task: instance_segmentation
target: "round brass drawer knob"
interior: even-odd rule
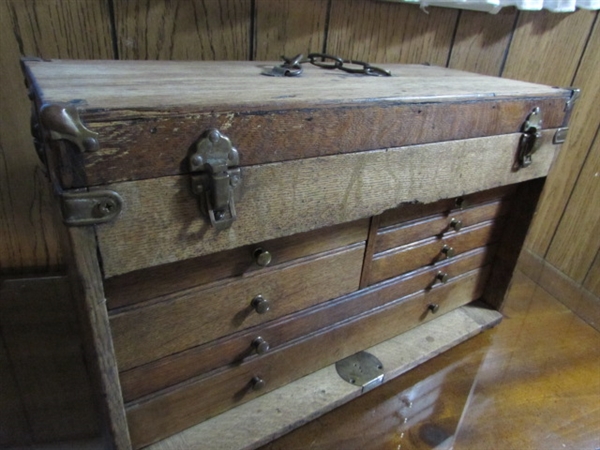
[[[262,267],[266,267],[269,266],[272,260],[272,256],[270,252],[261,248],[257,248],[253,253],[254,261],[255,259],[256,264]]]
[[[463,226],[463,222],[461,220],[454,218],[452,218],[450,222],[450,227],[457,231],[457,232],[461,230]]]
[[[441,283],[445,283],[448,281],[449,277],[447,273],[445,272],[439,271],[436,275],[436,279],[440,281]]]
[[[251,382],[251,386],[254,391],[259,391],[263,389],[265,387],[266,383],[263,379],[257,376],[256,376],[252,378]]]
[[[444,245],[441,252],[445,254],[447,258],[450,258],[455,256],[455,252],[454,248],[447,245]]]
[[[270,350],[270,346],[268,342],[261,337],[256,337],[252,342],[252,346],[256,353],[260,355],[262,355],[266,353]]]
[[[439,308],[439,304],[438,304],[433,303],[428,305],[428,310],[434,314],[438,312]]]
[[[251,305],[258,314],[263,314],[270,310],[270,305],[268,301],[262,295],[258,295],[252,300]]]

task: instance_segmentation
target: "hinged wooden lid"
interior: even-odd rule
[[[53,168],[63,188],[74,188],[188,173],[187,157],[200,136],[209,129],[216,128],[228,136],[239,151],[241,166],[433,142],[463,139],[519,132],[526,118],[534,107],[540,107],[544,115],[544,129],[562,126],[571,91],[522,82],[467,73],[436,67],[409,65],[383,65],[392,72],[392,77],[374,77],[350,74],[308,66],[301,77],[274,78],[261,75],[262,70],[273,63],[251,62],[94,61],[27,60],[23,64],[38,110],[56,105],[53,118],[59,117],[66,134],[83,130],[83,137],[73,145],[64,146]],[[67,109],[75,112],[65,119]]]

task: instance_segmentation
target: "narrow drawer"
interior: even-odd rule
[[[446,234],[442,237],[431,238],[383,252],[375,255],[371,263],[368,286],[416,269],[423,266],[434,264],[447,258],[443,248],[451,248],[455,255],[492,243],[500,238],[502,230],[502,221],[489,221],[464,229],[459,232]]]
[[[250,327],[291,313],[321,302],[352,292],[358,288],[364,253],[364,243],[351,245],[341,250],[307,258],[279,268],[257,273],[232,282],[221,283],[214,287],[205,289],[192,289],[164,297],[151,304],[122,311],[110,316],[110,322],[119,370],[125,370]],[[262,314],[251,304],[260,295],[271,307]]]
[[[430,237],[443,235],[445,233],[451,233],[454,231],[453,224],[458,224],[460,228],[464,227],[466,228],[482,222],[496,219],[508,213],[510,205],[510,201],[505,198],[485,204],[463,210],[454,211],[450,214],[439,214],[428,218],[424,220],[418,220],[409,222],[402,225],[381,230],[377,233],[376,240],[374,247],[374,252],[379,253],[392,248],[397,247]]]
[[[470,272],[443,286],[401,299],[351,320],[311,335],[267,355],[180,385],[126,406],[127,415],[133,446],[139,448],[149,444],[285,384],[361,350],[397,335],[435,317],[429,310],[429,305],[438,305],[437,314],[441,314],[480,298],[489,270],[481,269]],[[259,392],[253,389],[258,378],[266,383]]]
[[[510,197],[516,189],[516,185],[508,185],[459,197],[449,198],[426,204],[405,204],[397,208],[388,210],[381,214],[379,226],[383,228],[394,226],[410,221],[438,214],[447,214],[487,202],[498,200],[502,198]]]
[[[179,291],[230,277],[238,276],[264,269],[265,260],[257,261],[258,251],[268,251],[270,258],[269,268],[300,258],[339,248],[366,240],[369,223],[367,219],[352,222],[264,242],[221,252],[214,254],[132,272],[105,280],[105,292],[108,308],[112,309],[129,305]]]
[[[495,245],[476,249],[456,258],[447,260],[434,267],[427,267],[361,291],[356,292],[276,320],[235,334],[120,373],[121,385],[125,401],[128,402],[223,366],[236,364],[265,355],[258,356],[252,344],[260,336],[270,347],[269,352],[273,352],[288,342],[368,311],[405,296],[430,288],[435,284],[437,271],[444,271],[448,276],[449,280],[453,280],[460,275],[488,264],[492,261],[496,249]]]

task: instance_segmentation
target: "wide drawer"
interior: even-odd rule
[[[243,363],[238,366],[190,381],[126,406],[127,415],[133,446],[139,448],[208,418],[263,393],[290,382],[315,370],[396,335],[436,316],[430,312],[430,304],[438,305],[438,314],[446,312],[477,299],[482,293],[489,270],[482,269],[470,272],[443,286],[404,298],[355,318],[309,336],[279,350]],[[266,383],[259,392],[253,389],[259,379]]]
[[[165,388],[226,365],[236,365],[253,358],[258,357],[252,343],[259,337],[269,344],[271,352],[293,340],[361,314],[402,297],[431,288],[435,281],[437,272],[444,271],[452,280],[465,273],[491,263],[496,250],[495,245],[477,249],[451,260],[444,261],[435,267],[428,267],[385,282],[368,289],[359,291],[276,320],[164,358],[120,373],[121,387],[126,402]]]
[[[364,243],[358,243],[340,250],[302,259],[298,262],[280,268],[267,270],[235,281],[218,283],[215,287],[203,289],[192,289],[157,299],[149,304],[122,311],[110,316],[110,323],[119,370],[125,370],[212,340],[291,313],[307,307],[358,290],[364,253]],[[271,307],[261,314],[252,305],[252,301],[260,295]]]

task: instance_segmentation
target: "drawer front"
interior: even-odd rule
[[[366,241],[369,223],[368,219],[356,221],[277,239],[201,257],[128,273],[105,280],[105,291],[108,308],[112,309],[125,306],[223,279],[248,274],[258,270],[264,270],[263,261],[257,261],[257,251],[268,251],[272,260],[267,267],[273,267],[300,258],[332,250],[356,243]]]
[[[197,257],[272,239],[372,216],[405,203],[416,202],[426,203],[545,176],[559,147],[552,143],[553,129],[542,132],[540,145],[532,164],[524,170],[514,170],[515,155],[521,138],[521,133],[330,156],[245,167],[241,168],[242,188],[241,198],[235,203],[237,218],[227,230],[217,231],[199,212],[198,200],[190,193],[190,177],[174,176],[111,184],[101,188],[117,191],[123,199],[123,209],[115,221],[96,226],[97,239],[106,278],[145,268]]]
[[[161,298],[149,305],[145,305],[111,315],[110,322],[119,370],[125,370],[250,327],[300,310],[312,305],[355,291],[359,285],[364,253],[364,242],[340,250],[305,259],[293,264],[259,273],[228,283],[205,289],[194,289]],[[260,295],[269,303],[270,309],[260,314],[252,305],[253,299]]]
[[[483,269],[470,272],[446,285],[395,301],[389,305],[315,334],[281,349],[226,370],[178,386],[139,402],[127,405],[127,414],[133,446],[138,448],[151,443],[287,383],[363,349],[390,338],[435,317],[429,310],[429,304],[439,305],[438,315],[477,299],[481,295],[489,270]],[[259,391],[253,390],[255,376],[265,381],[266,385]]]
[[[453,280],[463,274],[491,263],[496,250],[495,245],[477,249],[453,259],[444,261],[434,267],[427,267],[361,291],[356,292],[280,319],[232,335],[120,373],[121,385],[125,401],[129,402],[140,397],[176,384],[223,366],[237,364],[258,357],[253,346],[254,339],[261,337],[270,345],[270,353],[293,340],[361,314],[408,295],[431,288],[435,283],[437,271],[444,271]]]
[[[370,270],[369,285],[391,278],[416,269],[423,266],[434,264],[447,258],[443,248],[452,248],[456,255],[494,242],[500,238],[502,230],[502,223],[489,221],[463,230],[459,232],[450,233],[443,236],[424,240],[374,255]]]

